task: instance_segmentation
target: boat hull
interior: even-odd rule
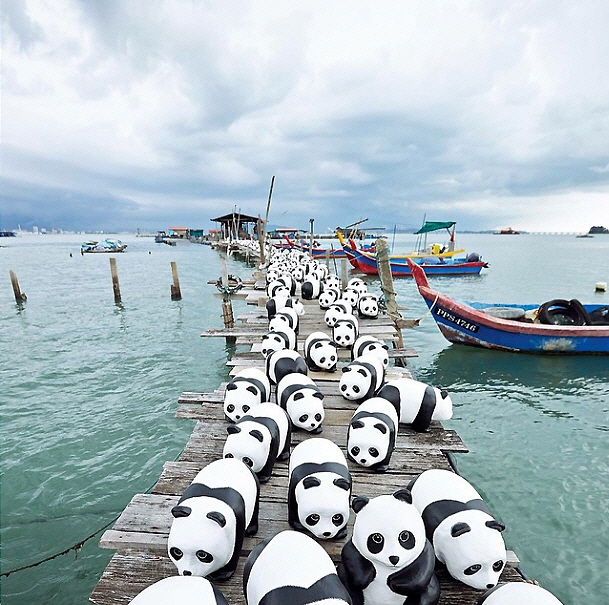
[[[586,354],[609,354],[609,326],[565,326],[523,322],[498,318],[441,294],[429,287],[425,273],[421,268],[412,263],[412,271],[419,290],[441,332],[448,341],[454,343],[506,351],[553,355]],[[601,306],[593,304],[592,308]],[[532,308],[537,305],[527,305]]]

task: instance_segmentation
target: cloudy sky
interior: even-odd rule
[[[234,210],[264,217],[271,179],[275,176],[269,219],[272,224],[308,229],[312,217],[318,232],[368,217],[368,226],[416,227],[424,220],[457,220],[461,230],[493,229],[506,226],[533,231],[587,231],[592,224],[609,225],[609,5],[606,0],[393,0],[256,0],[3,0],[2,5],[2,123],[0,220],[3,228],[137,229],[154,231],[171,226],[214,227],[209,219]]]

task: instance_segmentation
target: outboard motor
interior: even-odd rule
[[[481,257],[478,253],[474,252],[471,252],[466,258],[466,262],[479,262],[483,259]]]

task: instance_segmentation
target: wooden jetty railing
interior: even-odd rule
[[[201,468],[221,456],[227,432],[223,411],[224,385],[211,393],[183,393],[179,398],[177,416],[197,420],[196,425],[185,448],[177,461],[165,463],[161,476],[150,493],[135,495],[112,528],[104,533],[99,545],[116,551],[90,597],[91,602],[101,605],[126,604],[147,586],[162,578],[176,574],[176,569],[167,554],[167,539],[172,519],[170,510]],[[420,472],[433,468],[451,469],[451,453],[468,451],[455,431],[447,430],[435,421],[427,433],[417,433],[404,426],[400,428],[389,471],[383,474],[374,473],[348,462],[353,478],[353,495],[374,496],[395,491]],[[261,486],[259,530],[256,536],[245,539],[239,566],[232,579],[218,585],[231,605],[245,604],[242,588],[242,573],[245,557],[258,542],[288,527],[287,516],[288,461],[277,461],[272,479]],[[325,395],[326,415],[321,436],[333,440],[344,450],[346,446],[347,427],[356,406],[338,394],[338,383],[341,371],[333,372],[315,372],[310,374]],[[256,349],[266,326],[264,310],[259,308],[239,319],[237,327],[207,332],[205,336],[233,336],[239,349],[248,348],[234,355],[229,362],[232,375],[244,366],[263,365],[263,357]],[[482,594],[454,580],[440,571],[441,594],[440,605],[474,605]],[[384,316],[377,319],[361,321],[361,332],[373,334],[395,346],[400,340],[400,335],[392,319]],[[317,301],[305,301],[305,312],[300,327],[299,342],[301,347],[307,335],[313,331],[326,329]],[[509,552],[508,563],[502,575],[502,580],[521,581],[516,557]],[[335,562],[339,562],[343,541],[327,541],[321,543]],[[264,298],[264,290],[249,289],[240,294],[257,306]],[[394,349],[395,359],[403,359],[416,354],[413,350]],[[409,375],[407,368],[394,366],[389,369],[390,376]],[[292,438],[294,444],[308,437],[308,433],[296,432]],[[339,366],[347,362],[348,352],[343,350]],[[353,514],[348,527],[353,524]]]

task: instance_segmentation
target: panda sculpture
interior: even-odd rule
[[[374,396],[384,383],[385,377],[385,368],[380,360],[373,355],[367,354],[357,358],[342,368],[342,374],[339,383],[339,389],[340,393],[345,399],[355,401],[363,401]]]
[[[340,317],[332,327],[332,338],[337,345],[342,348],[351,348],[358,336],[359,332],[359,324],[357,318],[351,314]]]
[[[304,307],[301,301],[288,295],[276,296],[267,300],[265,306],[267,313],[267,317],[269,321],[280,311],[287,307],[292,309],[296,312],[298,316],[302,316],[305,312]]]
[[[319,279],[313,274],[309,273],[305,278],[301,285],[301,297],[305,300],[310,300],[317,299],[321,292],[321,283]]]
[[[217,587],[205,578],[196,576],[172,576],[161,579],[143,590],[130,601],[130,605],[166,605],[170,603],[178,603],[182,605],[228,605],[227,600]]]
[[[360,318],[374,319],[378,318],[379,312],[378,296],[368,293],[360,295],[357,304],[357,311]]]
[[[304,357],[309,370],[314,371],[322,371],[333,372],[336,370],[338,359],[338,353],[335,345],[329,336],[323,332],[319,331],[310,334],[306,339],[304,345]]]
[[[250,411],[250,409],[264,401],[268,401],[271,393],[271,388],[269,380],[265,373],[260,369],[251,367],[240,370],[228,383],[225,391],[223,404],[225,417],[230,421],[234,422]]]
[[[255,474],[241,460],[221,458],[210,463],[199,472],[170,512],[174,517],[168,537],[168,552],[180,575],[191,575],[207,577],[215,581],[222,581],[231,577],[236,569],[244,537],[254,535],[258,527],[259,483]]]
[[[296,351],[288,349],[282,349],[272,352],[266,357],[265,364],[266,374],[271,383],[277,385],[283,377],[293,373],[307,375],[308,371],[304,358]]]
[[[392,404],[383,398],[373,397],[361,403],[355,411],[348,428],[347,437],[347,457],[360,466],[378,472],[385,472],[389,466],[390,460],[395,447],[396,437],[398,429],[398,420],[397,413]]]
[[[486,592],[477,603],[477,605],[562,605],[561,601],[548,591],[540,586],[526,582],[511,582],[499,585]]]
[[[324,396],[315,383],[310,377],[299,373],[287,374],[277,385],[276,392],[277,404],[283,408],[291,419],[293,428],[298,428],[314,434],[322,432],[322,424],[325,417],[324,403]]]
[[[469,482],[454,472],[442,469],[432,469],[423,472],[410,482],[409,486],[413,499],[413,503],[422,515],[428,538],[432,542],[438,561],[444,564],[452,577],[476,589],[485,590],[495,587],[506,562],[506,549],[501,532],[505,529],[504,525],[495,519],[488,507],[479,494]]]
[[[352,315],[352,310],[349,304],[344,301],[339,299],[334,303],[325,311],[324,318],[325,323],[328,327],[333,328],[337,321],[342,317],[348,315]]]
[[[359,299],[359,293],[356,289],[351,287],[347,287],[342,291],[340,299],[350,305],[351,311],[352,313],[357,307],[357,303]]]
[[[294,296],[296,291],[296,281],[291,274],[287,272],[283,272],[278,278],[278,280],[285,284],[289,291],[290,296]]]
[[[331,289],[335,289],[339,291],[341,290],[340,278],[335,274],[329,274],[323,281],[324,291],[326,288]]]
[[[321,309],[327,309],[340,298],[340,291],[337,289],[324,286],[323,290],[319,296],[318,302]]]
[[[243,580],[243,588],[247,605],[284,604],[313,605],[351,605],[349,594],[338,577],[334,563],[324,548],[317,542],[306,534],[291,530],[284,530],[265,540],[252,549],[244,565]]]
[[[370,499],[366,497],[353,498],[352,507],[356,514],[351,538],[342,549],[338,573],[351,597],[353,605],[400,605],[404,604],[435,605],[440,598],[440,585],[434,571],[435,559],[432,546],[426,536],[421,516],[412,504],[412,497],[408,489],[401,489],[390,495],[383,495]]]
[[[389,381],[378,391],[377,395],[385,398],[393,404],[398,412],[400,423],[411,425],[416,432],[424,432],[428,429],[432,421],[438,421],[450,419],[453,413],[452,400],[446,391],[407,377],[403,377]]]
[[[272,298],[279,297],[286,298],[290,296],[290,292],[288,287],[281,281],[277,279],[271,282],[267,286],[266,291],[268,298]]]
[[[292,451],[289,467],[288,504],[288,522],[293,529],[307,533],[318,539],[341,539],[346,537],[352,481],[344,455],[338,445],[327,439],[316,437],[301,441]]]
[[[360,296],[367,292],[367,286],[365,282],[361,278],[357,277],[352,277],[354,278],[349,279],[347,283],[346,288],[350,288],[355,290],[358,294]]]
[[[293,330],[297,336],[299,332],[299,318],[295,310],[286,306],[280,311],[276,313],[274,317],[270,320],[268,325],[269,331],[280,331],[287,327]]]
[[[223,446],[223,458],[238,458],[253,470],[262,484],[270,479],[276,459],[285,460],[290,456],[291,436],[291,421],[286,411],[274,403],[270,402],[262,402],[235,423],[227,427],[228,435]]]
[[[388,346],[382,340],[370,335],[361,335],[355,341],[351,349],[351,361],[365,354],[371,354],[380,359],[386,370],[389,364]]]
[[[297,344],[297,337],[293,330],[286,326],[280,330],[273,331],[269,332],[262,337],[261,344],[261,353],[265,358],[275,351],[285,349],[296,350]]]

